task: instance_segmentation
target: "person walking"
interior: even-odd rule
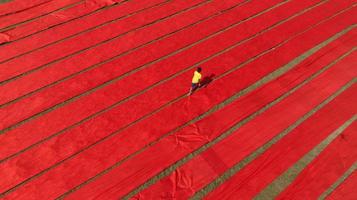
[[[201,71],[202,71],[201,67],[198,67],[194,73],[192,80],[192,82],[190,90],[188,94],[189,97],[196,89],[200,87],[200,84],[202,76]]]

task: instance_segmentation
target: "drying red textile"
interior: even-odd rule
[[[57,1],[48,1],[35,6],[31,7],[25,9],[20,12],[13,13],[10,15],[0,16],[0,29],[3,29],[9,27],[16,26],[20,23],[22,23],[35,18],[43,16],[67,6],[74,4],[81,1],[82,0],[59,0],[61,1],[55,0]],[[29,3],[32,1],[23,1]]]
[[[107,24],[113,21],[117,21],[127,16],[138,12],[143,11],[157,4],[164,2],[166,0],[131,0],[117,6],[114,6],[108,9],[98,12],[92,14],[54,27],[14,42],[13,42],[0,46],[0,62],[8,61],[9,59],[13,59],[18,56],[28,53],[32,51],[55,43],[61,40],[68,39],[76,35],[80,34],[84,32],[88,32],[88,29],[93,29],[97,28],[105,23]],[[40,25],[37,30],[35,26],[34,29],[36,31],[42,29]],[[89,5],[95,6],[94,4]]]
[[[72,187],[89,177],[97,174],[99,170],[107,168],[113,162],[115,163],[119,156],[127,155],[130,146],[141,145],[142,142],[146,143],[154,138],[166,133],[170,129],[177,127],[176,116],[178,121],[185,122],[190,117],[206,111],[214,102],[218,102],[242,89],[255,81],[259,80],[264,74],[268,73],[315,45],[319,42],[323,41],[341,28],[352,22],[347,20],[345,14],[340,16],[309,31],[297,37],[278,50],[254,63],[244,67],[237,71],[228,75],[222,79],[214,81],[208,90],[201,90],[192,97],[189,104],[185,99],[174,104],[164,111],[169,112],[159,114],[156,122],[151,120],[145,120],[143,126],[136,126],[117,135],[87,151],[81,153],[79,157],[73,158],[69,160],[53,170],[33,180],[9,195],[8,198],[27,198],[31,197],[35,198],[40,196],[50,198],[60,194],[67,189]],[[203,142],[207,142],[206,137],[196,136],[197,130],[201,131],[200,126],[195,124],[172,136],[166,138],[158,143],[154,146],[143,153],[124,163],[117,168],[98,180],[105,181],[105,185],[97,182],[95,187],[86,186],[87,189],[78,191],[81,198],[87,198],[81,195],[93,196],[91,192],[98,192],[102,189],[110,186],[106,183],[114,184],[118,181],[123,180],[130,181],[123,184],[119,191],[116,187],[114,193],[105,193],[108,195],[117,195],[126,193],[131,188],[135,187],[154,174],[160,171],[168,165],[191,151]],[[333,76],[339,81],[334,82],[333,88],[346,81],[346,79],[356,75],[347,72],[347,77],[340,77],[336,74]],[[145,176],[137,173],[134,177],[130,173],[135,171],[145,173]],[[109,175],[113,175],[112,177],[115,181],[111,180],[107,183],[104,178],[108,179]],[[236,80],[240,80],[239,85],[228,83]],[[311,37],[317,33],[322,33],[319,38]],[[331,92],[332,88],[326,87],[327,93]],[[222,129],[221,124],[216,124],[216,128]],[[146,156],[149,154],[158,156],[154,158]],[[126,131],[133,131],[129,135],[125,135]],[[124,139],[124,141],[118,141],[117,137]],[[35,189],[40,187],[44,190],[39,191]],[[190,112],[178,112],[186,109]],[[136,162],[148,162],[148,158],[150,161],[146,164]],[[145,168],[137,171],[139,166]],[[44,189],[47,187],[51,187],[51,190]],[[324,97],[320,93],[319,99]],[[58,183],[62,187],[55,187]],[[272,65],[266,65],[269,61]],[[165,124],[165,126],[159,126],[159,124]],[[173,120],[167,121],[168,117]],[[196,146],[191,148],[190,144]],[[122,143],[126,140],[130,140],[125,143]],[[225,91],[220,89],[225,87]],[[101,127],[106,127],[103,123]],[[158,126],[153,126],[153,124],[158,124]],[[157,165],[159,160],[161,165]],[[71,172],[66,173],[67,169]],[[89,187],[92,191],[88,192]],[[347,11],[346,15],[350,16]],[[211,121],[209,124],[214,125]],[[85,136],[89,137],[90,133]],[[300,41],[304,41],[303,45]],[[285,50],[293,50],[290,52]],[[217,121],[217,117],[213,120]],[[187,143],[183,142],[187,139]]]
[[[215,160],[205,160],[206,156],[201,155],[196,157],[181,167],[165,178],[135,196],[138,199],[159,199],[165,195],[179,199],[186,199],[190,197],[216,178],[221,174],[213,171],[215,164],[219,166],[220,160],[213,162]],[[282,87],[283,91],[289,90],[304,79],[316,72],[348,51],[355,46],[356,40],[355,41],[356,29],[340,38],[311,56],[303,62],[287,73],[278,78],[274,81],[265,85],[253,93],[261,92],[262,90],[267,91],[267,95],[271,91],[277,91],[277,88]],[[251,192],[256,192],[260,190],[257,183],[266,184],[268,179],[274,177],[279,173],[272,173],[276,170],[281,170],[284,162],[278,163],[282,160],[268,156],[275,150],[279,152],[287,152],[279,150],[279,144],[275,144],[274,150],[270,149],[251,164],[244,169],[245,171],[256,172],[240,186],[240,191],[248,192],[240,194],[239,198],[252,198]],[[230,155],[239,154],[241,148],[229,149]],[[308,137],[319,141],[323,137],[322,133],[319,135],[311,135]],[[211,158],[215,155],[214,147],[203,154],[208,154]],[[250,186],[251,180],[254,184],[254,187],[250,187],[251,191],[245,191],[246,187]],[[276,162],[270,163],[269,160],[274,158]],[[188,177],[191,182],[184,184]],[[291,163],[291,158],[283,161]],[[288,80],[295,80],[291,83],[287,84]],[[352,112],[345,112],[347,117]],[[266,165],[260,169],[262,162]],[[270,169],[269,173],[265,173],[266,169]],[[268,119],[270,114],[264,114]],[[286,112],[284,116],[292,113]],[[268,163],[273,169],[267,167]],[[253,170],[255,166],[259,170]],[[273,164],[279,163],[278,167]],[[225,170],[230,166],[226,165]],[[264,126],[267,124],[262,124],[259,126]],[[281,82],[286,82],[285,85]],[[261,174],[263,177],[258,176]],[[308,141],[312,143],[314,141]],[[241,175],[243,172],[239,172]],[[293,103],[291,106],[294,107]],[[338,118],[339,116],[334,116]],[[219,194],[224,194],[224,192]]]
[[[12,42],[34,34],[39,33],[47,29],[54,28],[54,26],[58,26],[69,22],[73,20],[79,20],[87,15],[95,15],[94,11],[106,6],[102,4],[96,4],[86,1],[77,4],[66,9],[62,9],[44,16],[38,18],[10,29],[2,32],[4,34],[11,36],[9,40],[5,42]],[[0,44],[5,43],[0,41]]]
[[[79,129],[85,134],[94,126],[103,127],[104,131],[97,132],[97,137],[93,138],[87,138],[87,142],[86,145],[93,143],[97,140],[101,133],[104,138],[111,132],[121,128],[145,114],[148,114],[159,108],[165,103],[173,100],[187,91],[187,86],[179,83],[185,82],[186,78],[191,75],[191,71],[186,73],[168,83],[145,94],[129,102],[130,105],[124,104],[99,119],[96,118],[68,132],[64,137],[73,139],[67,140],[62,138],[61,141],[73,142],[73,145],[77,146],[75,149],[79,150],[85,146],[79,145],[78,147],[78,141],[74,140],[74,135],[79,138],[83,136],[77,134]],[[210,67],[206,67],[206,70],[209,70],[217,75],[219,75],[227,71],[243,61],[265,49],[269,49],[273,43],[269,42],[262,43],[262,41],[267,41],[263,38],[269,38],[284,29],[286,27],[281,27],[277,30],[271,31],[269,34],[259,40],[253,40],[252,43],[236,48],[223,56],[219,57],[219,63],[215,60],[211,61],[214,65],[218,64],[223,67],[210,69]],[[3,179],[3,182],[7,188],[19,181],[24,180],[35,173],[49,165],[53,164],[53,161],[64,159],[59,157],[52,157],[52,161],[41,159],[33,165],[39,166],[30,169],[27,173],[23,173],[21,180],[13,177],[8,176],[9,180]],[[47,148],[50,147],[52,142],[50,142],[45,145],[37,146],[40,147],[27,152],[23,155],[19,156],[15,159],[13,159],[2,166],[4,170],[9,169],[13,169],[12,165],[16,163],[20,160],[24,163],[31,157],[29,161],[33,159],[33,154],[41,155],[41,152],[45,153]],[[258,47],[249,54],[247,53],[236,59],[238,60],[233,60],[230,58],[248,47],[249,45]],[[185,52],[185,56],[181,56],[179,60],[172,57],[171,61],[175,60],[188,63],[186,59],[191,59],[192,52]],[[173,91],[165,96],[159,95],[166,86],[180,88]],[[15,142],[1,140],[5,144],[9,144],[1,148],[6,152],[11,149],[10,145],[19,144],[19,141]],[[142,99],[150,99],[160,97],[165,98],[160,101],[155,101],[150,104],[146,103],[142,105]],[[136,115],[132,115],[129,117],[122,114],[130,112],[128,108],[136,110]],[[106,122],[108,117],[113,118],[113,116],[115,121],[111,120],[111,125],[108,124],[104,126],[100,125]],[[213,40],[207,45],[216,46],[218,40]],[[274,42],[278,43],[281,42],[285,37],[280,37]],[[175,65],[170,66],[167,61],[165,64],[158,66],[168,66],[173,68]],[[25,135],[24,136],[23,140],[28,142],[29,138]],[[122,94],[125,87],[122,89],[115,89]],[[226,35],[222,34],[219,38],[226,39]],[[207,49],[207,47],[203,47],[197,46],[197,49]],[[37,132],[37,134],[32,134],[33,138],[38,135],[38,131],[31,129]],[[148,73],[142,73],[142,77],[148,76]],[[123,82],[132,85],[128,80],[124,80]],[[205,56],[207,52],[203,51],[201,56]],[[236,35],[234,31],[230,35]],[[155,72],[159,70],[155,69],[151,70]],[[8,136],[12,139],[12,133]],[[71,144],[67,144],[62,147],[66,147]],[[69,152],[65,150],[67,157]],[[119,119],[118,114],[123,117]],[[121,85],[124,83],[120,83],[116,87]],[[188,36],[193,34],[184,34]],[[200,59],[198,56],[194,59]],[[198,61],[192,60],[193,63]],[[224,18],[216,18],[220,20]],[[82,106],[87,106],[82,103]],[[141,76],[137,75],[136,78]],[[202,28],[198,26],[197,28]]]
[[[10,35],[5,33],[0,33],[0,44],[3,43],[10,41]]]
[[[0,16],[10,15],[11,14],[27,10],[32,8],[46,3],[51,1],[53,0],[33,0],[29,1],[17,0],[12,0],[12,1],[2,4],[0,4]]]
[[[357,90],[357,85],[354,86],[330,103],[320,111],[315,114],[291,132],[281,140],[275,144],[262,155],[257,158],[251,163],[236,174],[226,181],[210,194],[207,199],[216,199],[219,197],[223,199],[252,199],[270,183],[294,164],[307,153],[310,151],[324,139],[335,130],[341,126],[357,112],[357,105],[353,102],[357,102],[357,97],[353,90]],[[224,149],[226,153],[233,155],[239,154],[241,148],[231,149],[215,147],[221,151]],[[352,60],[347,59],[346,62],[342,62],[337,65],[350,65],[353,63],[345,63]],[[285,117],[289,116],[288,110],[279,114]],[[226,142],[222,142],[222,145],[226,145],[235,138],[230,138]],[[209,150],[206,155],[211,155]],[[261,123],[262,127],[267,124]],[[262,131],[258,134],[264,134]],[[214,149],[210,151],[216,152]],[[301,102],[297,102],[299,105]]]
[[[114,61],[105,63],[97,67],[82,75],[72,77],[70,81],[65,81],[59,85],[65,85],[67,89],[66,96],[59,97],[59,94],[50,88],[45,91],[47,92],[38,93],[34,96],[42,96],[50,91],[52,92],[50,99],[46,97],[48,104],[53,97],[58,99],[51,103],[51,105],[61,102],[78,94],[110,80],[131,70],[136,69],[131,67],[125,67],[125,69],[117,70],[118,66],[123,67],[132,64],[127,62],[129,55],[136,54],[136,58],[145,60],[145,62],[141,61],[140,63],[146,63],[160,58],[161,57],[171,53],[204,38],[203,36],[207,36],[215,33],[237,22],[237,20],[244,18],[245,15],[234,16],[232,11],[218,18],[231,17],[231,19],[224,23],[212,26],[208,26],[211,22],[218,21],[212,19],[187,28],[184,28],[178,33],[168,36],[164,40],[160,40],[144,46],[137,51],[132,52],[128,55],[125,55]],[[67,65],[68,69],[58,67],[61,65],[58,65],[47,68],[16,80],[10,83],[0,86],[0,104],[5,103],[39,89],[49,84],[62,79],[85,68],[95,64],[96,63],[84,63],[84,67],[70,68],[70,64],[76,64],[69,61]],[[191,16],[194,19],[199,20],[204,17],[207,18],[211,18],[223,9],[226,9],[237,5],[236,1],[231,0],[225,2],[223,5],[218,2],[202,7],[206,11],[200,15]],[[84,75],[91,80],[88,85],[76,84],[80,86],[74,88],[68,87],[69,83],[67,83],[80,78],[82,83]],[[99,69],[103,73],[106,71],[111,70],[112,72],[106,74],[106,76],[98,76],[88,75],[91,73],[98,73]],[[147,55],[149,50],[153,54],[150,58],[139,56],[139,50],[141,55]],[[138,41],[139,44],[133,44],[141,46],[142,41]],[[174,32],[179,27],[172,27]],[[197,36],[192,34],[193,29],[197,34]],[[181,32],[185,32],[192,35],[185,35]],[[125,60],[125,62],[119,63],[118,60]],[[73,89],[77,91],[74,93],[70,91]],[[11,89],[14,87],[18,88],[15,90]],[[59,73],[60,69],[64,72]],[[165,51],[165,48],[171,48]],[[53,94],[58,94],[57,96],[53,96]],[[180,43],[176,42],[180,39]],[[236,14],[238,9],[235,9]],[[142,37],[145,37],[144,33]],[[182,24],[183,26],[187,24]]]
[[[357,182],[357,171],[354,171],[350,176],[333,191],[327,198],[329,200],[353,200],[357,199],[357,192],[356,188]]]
[[[230,104],[233,106],[226,106],[223,111],[195,123],[161,140],[141,153],[134,156],[79,189],[70,195],[67,199],[105,199],[120,198],[152,177],[176,162],[184,156],[221,134],[235,122],[239,121],[239,113],[243,112],[243,105]],[[242,159],[275,136],[278,132],[264,130],[277,129],[283,130],[288,126],[287,121],[294,122],[304,114],[322,102],[326,98],[331,95],[356,76],[357,72],[352,65],[346,66],[340,65],[309,84],[302,88],[280,104],[284,109],[285,112],[278,112],[283,108],[279,106],[274,106],[266,113],[272,114],[267,118],[263,115],[258,116],[245,127],[241,127],[237,133],[228,137],[219,145],[219,149],[213,151],[209,151],[202,157],[209,162],[216,173],[221,173],[238,159]],[[94,150],[84,153],[83,157],[96,157],[105,151],[97,151],[94,154]],[[183,175],[183,180],[181,184],[187,183],[188,187],[192,181],[191,177]],[[304,102],[298,105],[299,109],[290,110],[292,102]],[[240,148],[239,154],[229,154],[230,150]],[[287,116],[281,117],[281,113],[289,112],[296,114]],[[201,99],[212,91],[206,90],[204,95],[196,95]],[[355,97],[354,93],[356,86],[350,90],[350,95]],[[264,126],[256,128],[260,124],[269,124],[269,126]],[[46,180],[51,180],[56,176],[49,176]],[[220,81],[212,83],[218,87]],[[195,107],[203,101],[197,101]],[[77,165],[84,162],[83,158]],[[113,152],[113,148],[106,151]],[[349,102],[350,106],[354,101]],[[264,132],[268,134],[261,134]]]
[[[129,96],[134,94],[167,76],[169,71],[166,73],[160,73],[164,66],[173,74],[181,70],[186,65],[190,66],[209,56],[208,52],[205,49],[209,47],[212,54],[238,42],[245,37],[253,33],[243,33],[239,27],[227,33],[216,37],[221,41],[225,42],[225,46],[217,46],[215,40],[209,40],[197,47],[192,48],[187,52],[182,52],[172,57],[161,62],[156,63],[148,69],[140,71],[141,76],[131,77],[127,77],[108,86],[99,91],[54,111],[18,127],[0,136],[0,141],[6,145],[0,146],[1,157],[3,158],[45,138],[101,110]],[[186,37],[188,43],[197,39],[203,35],[197,34],[190,34],[190,32],[200,32],[208,35],[212,27],[214,31],[218,29],[223,25],[228,26],[224,23],[214,23],[218,26],[210,26],[205,23],[196,28],[181,32],[168,40],[170,41],[163,40],[158,44],[150,46],[120,59],[113,63],[109,63],[105,67],[104,73],[99,70],[95,70],[83,76],[89,80],[84,82],[81,78],[73,79],[74,83],[61,85],[56,89],[62,96],[63,92],[70,93],[70,89],[68,86],[73,85],[73,89],[77,88],[81,89],[80,85],[84,83],[90,84],[94,80],[102,78],[112,78],[129,70],[144,64],[149,61],[161,56],[160,52],[177,47],[176,42],[178,38],[185,44]],[[52,92],[50,96],[46,95],[41,97],[37,100],[29,102],[40,102],[36,104],[42,106],[41,102],[50,102],[51,96],[52,95],[57,96]],[[183,82],[187,82],[187,76],[191,76],[190,72],[184,76],[181,82],[176,82],[186,88],[187,86],[181,83]],[[232,35],[236,37],[236,41],[228,41],[224,39],[230,37]],[[162,78],[155,74],[148,80],[148,73],[159,74]],[[110,97],[104,101],[100,98],[104,96]],[[136,81],[138,77],[143,77],[141,82]],[[208,23],[215,22],[215,18],[207,22]],[[124,68],[117,68],[114,66],[127,66]],[[193,57],[191,56],[195,51],[197,56]],[[40,128],[46,123],[46,129]],[[154,102],[162,105],[165,101],[161,102]],[[218,20],[224,20],[225,18],[218,17]],[[143,109],[144,113],[151,110]],[[154,53],[148,53],[150,48]],[[257,44],[262,43],[258,41],[252,44]],[[264,18],[260,18],[258,22],[264,20]],[[227,20],[228,24],[234,23]],[[131,60],[130,65],[126,60]],[[245,27],[251,26],[248,23]],[[45,98],[47,101],[40,101]],[[231,14],[236,14],[233,10]],[[248,53],[245,58],[249,58]],[[117,94],[112,92],[117,90]],[[99,100],[99,104],[94,102]],[[32,107],[37,106],[32,103]],[[21,110],[19,106],[16,110]],[[204,29],[205,26],[210,28]],[[133,85],[136,86],[134,91]],[[203,52],[199,54],[196,52]]]
[[[310,163],[298,176],[278,197],[277,199],[299,199],[303,198],[316,199],[345,173],[357,160],[357,122],[353,122],[343,133],[327,146],[328,147]],[[352,96],[357,97],[356,93],[357,87],[353,87]],[[349,105],[353,106],[356,105],[355,101]],[[357,84],[353,85],[357,86]]]
[[[136,31],[132,31],[161,19],[167,17],[198,4],[204,2],[204,0],[180,1],[174,0],[170,2],[150,9],[135,15],[130,16],[124,20],[118,20],[106,26],[102,26],[91,31],[34,51],[4,63],[0,70],[0,81],[8,80],[29,71],[45,66],[45,70],[51,67],[57,66],[57,73],[59,68],[65,68],[64,66],[72,65],[81,66],[89,63],[92,65],[107,60],[120,53],[123,53],[142,44],[149,42],[167,34],[166,30],[162,27],[161,23],[152,24],[147,28]],[[146,32],[146,38],[137,38],[138,32]],[[170,28],[176,26],[172,22]],[[186,23],[191,23],[188,19]],[[74,66],[70,68],[75,68]]]

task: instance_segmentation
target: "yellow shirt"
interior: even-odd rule
[[[199,83],[200,80],[202,76],[201,73],[200,73],[196,71],[195,70],[194,75],[192,79],[192,83]]]

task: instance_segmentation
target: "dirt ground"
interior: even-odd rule
[[[3,3],[11,1],[12,0],[0,0],[0,3]]]

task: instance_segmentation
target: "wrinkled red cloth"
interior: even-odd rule
[[[10,41],[10,36],[9,35],[4,33],[0,33],[0,44],[2,44]]]
[[[90,5],[92,5],[90,4],[95,5],[99,7],[112,5],[119,2],[124,1],[122,0],[86,0],[85,3]]]

